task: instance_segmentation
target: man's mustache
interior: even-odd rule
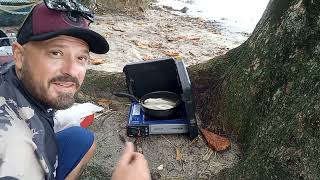
[[[55,81],[68,82],[72,82],[76,84],[76,88],[79,88],[80,84],[77,78],[74,77],[70,75],[63,75],[65,76],[61,75],[63,76],[57,76],[53,78],[49,81],[49,85],[51,83],[57,82]]]

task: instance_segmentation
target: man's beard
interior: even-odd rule
[[[25,87],[32,96],[37,100],[38,100],[45,105],[49,106],[49,107],[57,110],[69,108],[75,102],[73,93],[61,92],[59,92],[57,97],[53,99],[49,99],[47,93],[49,88],[52,83],[58,80],[63,81],[70,81],[75,83],[77,88],[79,87],[79,83],[77,79],[68,75],[66,75],[58,76],[52,79],[48,82],[48,88],[46,91],[45,87],[40,85],[34,84],[35,82],[32,77],[30,70],[30,66],[26,63],[24,63],[21,72],[21,80]]]

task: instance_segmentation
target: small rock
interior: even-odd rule
[[[163,5],[162,7],[165,9],[172,11],[175,10],[170,6]]]
[[[160,171],[161,170],[163,170],[163,165],[161,163],[161,165],[156,168]]]
[[[180,12],[185,13],[189,10],[187,9],[189,8],[185,7],[181,9]]]
[[[138,11],[145,12],[144,8],[140,6],[139,7],[138,9],[140,10]]]
[[[158,172],[151,172],[151,179],[157,180],[155,179],[161,179],[161,174]]]
[[[136,150],[138,152],[142,154],[143,154],[143,150],[142,147],[137,145]]]

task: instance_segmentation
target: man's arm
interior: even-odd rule
[[[33,143],[32,138],[33,134],[27,125],[26,122],[18,118],[17,114],[15,114],[5,102],[0,102],[2,105],[0,108],[1,111],[0,116],[0,178],[9,179],[32,179],[37,180],[44,179],[44,172],[41,167],[35,153],[36,145]],[[1,101],[5,98],[0,98]]]

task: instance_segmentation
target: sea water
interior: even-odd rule
[[[161,6],[169,6],[173,8],[178,10],[187,7],[188,9],[186,14],[195,17],[200,17],[209,20],[220,22],[223,27],[221,28],[225,28],[225,32],[238,33],[236,32],[245,33],[251,33],[260,19],[262,15],[268,4],[269,0],[158,0],[156,5]]]

